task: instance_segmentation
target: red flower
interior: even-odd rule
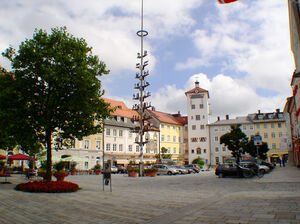
[[[74,192],[78,190],[79,188],[80,187],[76,184],[71,182],[61,181],[62,182],[53,181],[49,182],[45,181],[33,181],[35,182],[22,183],[17,185],[15,189],[17,190],[29,192],[38,192],[55,193],[70,192]]]

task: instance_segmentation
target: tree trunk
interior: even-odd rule
[[[46,173],[46,181],[51,181],[52,179],[52,144],[51,146],[52,142],[51,134],[52,136],[52,131],[48,130],[46,130],[46,136],[47,152],[47,156]]]

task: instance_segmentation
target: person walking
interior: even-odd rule
[[[282,166],[282,162],[280,157],[278,157],[278,161],[280,165],[281,168]]]
[[[283,156],[282,160],[282,164],[284,168],[285,166],[285,158]]]

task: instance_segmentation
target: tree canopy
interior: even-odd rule
[[[8,136],[13,136],[17,143],[21,143],[21,138],[19,133],[24,131],[12,131],[15,127],[22,128],[21,125],[31,134],[26,136],[26,143],[31,142],[27,139],[31,139],[34,143],[44,145],[47,150],[47,180],[51,180],[51,152],[53,140],[61,144],[56,144],[58,149],[62,147],[63,143],[67,140],[82,139],[82,137],[97,133],[101,131],[102,124],[101,120],[109,116],[111,111],[108,104],[100,97],[105,93],[101,88],[101,82],[98,77],[109,73],[104,62],[100,61],[98,57],[92,54],[92,48],[88,46],[84,39],[75,37],[67,32],[66,27],[52,28],[50,35],[44,30],[35,30],[32,39],[27,39],[20,44],[18,51],[10,47],[1,54],[11,61],[12,71],[8,72],[4,72],[8,85],[4,86],[4,83],[0,85],[5,90],[0,96],[0,103],[4,102],[5,97],[16,99],[8,102],[8,108],[0,107],[0,119],[7,117],[12,123],[13,128],[8,128],[6,132]]]
[[[239,163],[241,156],[241,155],[244,151],[244,149],[247,143],[248,143],[248,139],[245,133],[242,132],[240,128],[241,125],[231,125],[231,129],[230,132],[225,134],[220,137],[220,144],[224,144],[231,152],[232,156],[236,158],[236,162]]]
[[[254,136],[251,136],[251,137],[250,141],[246,144],[244,149],[246,153],[250,154],[253,157],[258,157],[263,160],[267,159],[267,152],[269,151],[268,144],[266,142],[262,142],[262,145],[258,146],[255,146],[254,143]],[[258,151],[258,156],[257,154]],[[258,136],[257,134],[256,136]]]

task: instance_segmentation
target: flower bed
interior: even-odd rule
[[[0,173],[0,177],[11,177],[11,175],[9,174],[2,173],[1,175]]]
[[[24,183],[18,184],[15,188],[16,190],[28,192],[35,192],[54,193],[74,192],[78,190],[79,190],[79,186],[76,184],[71,182],[61,181],[60,182],[54,181],[49,182],[45,181],[35,181],[33,182]]]

